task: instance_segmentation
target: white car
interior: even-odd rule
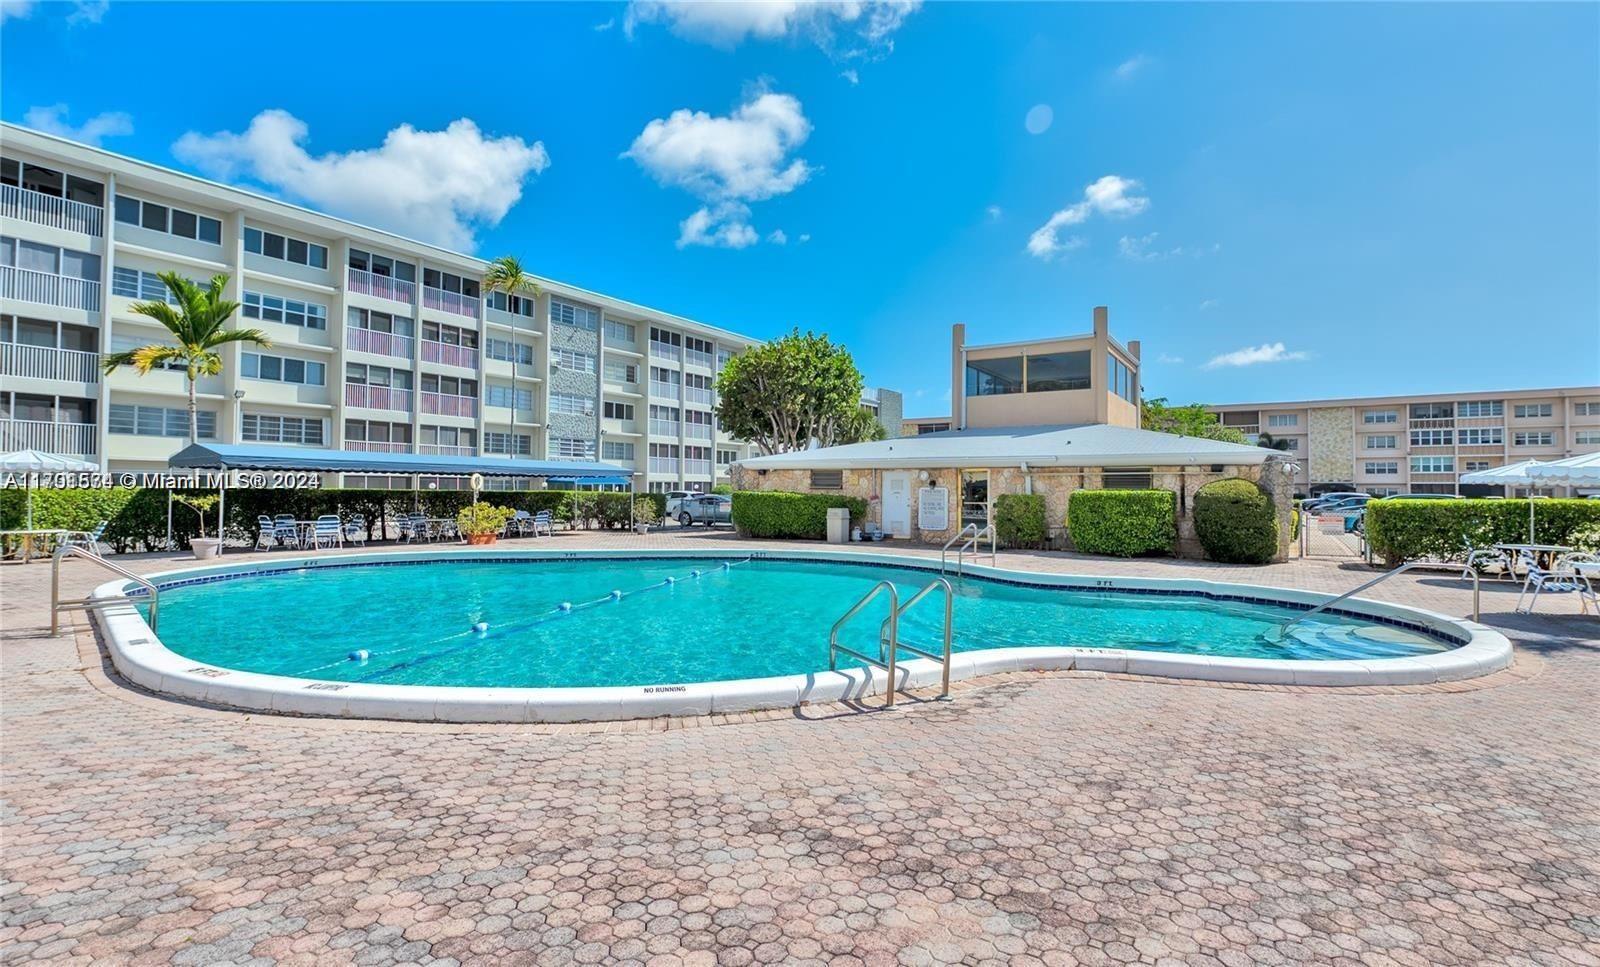
[[[669,519],[678,519],[681,511],[683,502],[687,499],[697,498],[705,495],[699,492],[682,490],[673,490],[666,493],[665,517]]]

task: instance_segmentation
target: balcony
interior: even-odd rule
[[[413,406],[413,392],[408,389],[362,384],[346,383],[344,397],[345,405],[374,409],[410,412]]]
[[[1409,429],[1453,429],[1456,424],[1454,418],[1412,418],[1409,422]]]
[[[649,350],[651,357],[679,362],[682,358],[682,348],[667,343],[651,340]]]
[[[97,353],[5,342],[0,344],[0,375],[12,377],[94,383],[100,380],[100,355]]]
[[[649,392],[652,397],[675,401],[681,399],[681,389],[679,385],[651,380],[649,386]]]
[[[707,424],[697,424],[691,423],[686,426],[685,436],[689,439],[705,440],[708,441],[713,438],[712,427]]]
[[[649,434],[674,438],[679,438],[681,424],[677,421],[672,421],[657,419],[649,419]]]
[[[0,266],[0,297],[64,308],[98,312],[101,305],[101,286],[98,282],[10,266]]]
[[[477,455],[474,447],[468,446],[433,444],[424,444],[418,446],[418,453],[428,455],[467,456],[468,457]]]
[[[675,476],[679,473],[679,459],[672,457],[664,457],[650,456],[649,461],[649,472],[655,474],[669,474]]]
[[[478,409],[478,401],[475,397],[451,395],[425,391],[421,393],[422,412],[427,414],[462,417],[476,417]]]
[[[685,459],[684,464],[684,473],[686,477],[712,477],[712,460],[703,460]]]
[[[413,355],[413,338],[374,330],[355,328],[347,328],[346,333],[346,349],[409,360]]]
[[[8,452],[26,449],[33,449],[49,453],[76,456],[95,454],[96,425],[90,424],[5,419],[0,421],[0,451]]]
[[[479,299],[430,286],[423,286],[423,306],[474,319],[478,319],[479,307]]]
[[[415,284],[388,276],[379,275],[349,266],[347,287],[350,291],[410,304],[415,303]]]
[[[685,350],[685,359],[688,364],[698,366],[709,370],[714,368],[714,359],[713,354],[696,350]]]
[[[2,185],[0,189],[0,215],[49,227],[99,237],[103,235],[104,210],[100,207],[12,185]]]
[[[476,347],[467,347],[424,339],[421,344],[421,360],[476,370],[478,366],[478,351]]]
[[[713,391],[707,388],[691,387],[685,387],[683,399],[685,403],[703,405],[708,407],[713,404]]]
[[[400,442],[364,441],[353,441],[347,440],[344,445],[344,449],[352,451],[406,453],[412,452],[410,443]]]

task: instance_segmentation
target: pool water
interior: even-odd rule
[[[161,639],[170,650],[193,660],[240,670],[330,681],[494,687],[560,687],[704,682],[817,672],[828,668],[828,634],[835,620],[879,580],[891,580],[904,601],[936,576],[920,569],[777,559],[648,558],[436,563],[311,568],[162,590]],[[1299,623],[1283,643],[1273,644],[1279,625],[1302,611],[1195,596],[1160,596],[1025,586],[971,577],[953,579],[956,650],[1035,645],[1108,647],[1218,656],[1315,659],[1402,657],[1444,651],[1453,645],[1414,630],[1326,612]],[[902,619],[901,640],[937,651],[943,598],[934,593]],[[888,609],[882,595],[852,621],[841,642],[875,654],[877,630]],[[359,648],[368,652],[364,661],[348,657]]]

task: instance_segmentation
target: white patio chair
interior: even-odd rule
[[[342,546],[343,538],[343,529],[338,517],[332,514],[319,516],[314,525],[311,544],[313,549],[320,549],[325,546],[331,548]]]
[[[1469,538],[1462,538],[1467,555],[1462,576],[1463,581],[1471,578],[1471,573],[1478,565],[1491,566],[1498,566],[1502,579],[1514,573],[1512,558],[1504,549],[1492,546],[1474,548]]]
[[[515,511],[513,516],[507,523],[505,529],[505,536],[510,537],[514,531],[517,536],[525,536],[533,524],[534,518],[528,511],[519,509]]]
[[[344,538],[346,542],[364,545],[367,538],[367,524],[363,514],[352,514],[344,526]]]
[[[258,515],[258,536],[254,546],[256,550],[265,549],[269,551],[277,546],[276,529],[273,519],[265,515]]]
[[[533,518],[532,529],[534,536],[538,537],[541,530],[547,535],[553,536],[553,520],[552,513],[548,510],[541,510],[534,514]]]
[[[100,545],[104,532],[108,525],[108,521],[102,520],[91,531],[71,531],[61,536],[60,547],[78,547],[98,558],[102,556]]]
[[[1575,593],[1579,595],[1581,612],[1587,615],[1589,605],[1594,604],[1600,613],[1600,601],[1586,575],[1578,571],[1573,565],[1580,562],[1588,563],[1596,560],[1595,555],[1578,553],[1566,554],[1557,559],[1549,569],[1540,567],[1530,554],[1523,552],[1527,568],[1526,578],[1515,609],[1516,613],[1532,614],[1541,593]],[[1523,609],[1523,600],[1528,599],[1527,608]]]
[[[284,546],[298,548],[302,547],[298,523],[292,515],[278,515],[274,520],[274,533],[279,543]]]

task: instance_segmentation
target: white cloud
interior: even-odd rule
[[[1003,215],[1003,211],[1000,206],[992,204],[986,207],[985,212],[990,221],[998,221]]]
[[[1118,80],[1125,81],[1130,80],[1153,63],[1153,58],[1144,54],[1138,54],[1118,64],[1113,73]]]
[[[1126,218],[1143,212],[1149,205],[1148,197],[1134,194],[1140,187],[1139,181],[1107,174],[1086,187],[1083,199],[1054,213],[1048,221],[1031,235],[1027,244],[1027,251],[1038,258],[1046,260],[1086,244],[1085,240],[1076,236],[1063,240],[1059,237],[1060,229],[1070,226],[1081,224],[1094,214],[1115,218]]]
[[[789,193],[809,178],[813,170],[804,159],[790,157],[813,130],[797,98],[756,88],[728,117],[681,109],[664,118],[650,121],[622,157],[630,158],[663,185],[683,188],[708,204],[682,223],[679,244],[718,244],[741,248],[756,241],[757,234],[748,224],[750,203]]]
[[[0,22],[10,19],[27,19],[38,5],[33,0],[0,0]]]
[[[544,171],[551,162],[542,142],[527,143],[517,136],[487,137],[471,119],[458,119],[439,131],[421,131],[405,123],[389,132],[380,147],[312,156],[303,146],[309,135],[308,125],[281,109],[260,112],[242,134],[186,132],[173,146],[174,155],[218,180],[249,180],[336,214],[448,247],[471,251],[476,227],[496,225],[520,199],[525,178]]]
[[[1220,300],[1214,299],[1205,299],[1200,303],[1199,307],[1201,311],[1208,311],[1217,307],[1220,306]]]
[[[1182,357],[1174,356],[1165,353],[1161,353],[1157,358],[1157,363],[1170,364],[1180,364],[1184,361]]]
[[[639,24],[664,23],[679,37],[729,50],[748,40],[807,39],[835,58],[862,58],[881,56],[893,50],[892,36],[919,6],[922,0],[632,0],[627,9],[623,26],[630,36]]]
[[[840,73],[840,77],[844,79],[853,86],[858,85],[860,80],[858,71],[852,68],[844,70]]]
[[[616,24],[616,18],[613,17],[594,25],[593,29],[597,32],[605,32],[614,28]]]
[[[812,237],[809,233],[802,233],[798,238],[798,242],[801,244],[808,243]]]
[[[1150,261],[1187,256],[1196,258],[1215,253],[1221,247],[1214,243],[1210,248],[1178,246],[1163,248],[1157,244],[1160,232],[1153,232],[1142,236],[1124,236],[1119,239],[1119,252],[1125,258],[1137,261]]]
[[[65,22],[72,26],[100,23],[109,9],[109,0],[75,0]],[[10,19],[26,19],[41,7],[36,0],[0,0],[0,22]]]
[[[34,106],[24,114],[24,124],[40,131],[92,145],[100,145],[105,138],[129,135],[134,131],[131,116],[124,112],[104,112],[91,117],[80,126],[74,126],[67,121],[68,107],[64,103],[47,106]]]
[[[786,245],[788,241],[787,234],[781,229],[776,229],[768,234],[767,239],[770,242],[777,245]]]
[[[1214,356],[1202,368],[1209,369],[1228,367],[1243,367],[1261,364],[1304,360],[1310,358],[1305,351],[1288,351],[1282,341],[1253,347],[1248,347]]]
[[[1038,135],[1049,129],[1053,121],[1053,111],[1051,107],[1045,104],[1038,104],[1031,108],[1027,113],[1024,120],[1026,130],[1031,134]]]

